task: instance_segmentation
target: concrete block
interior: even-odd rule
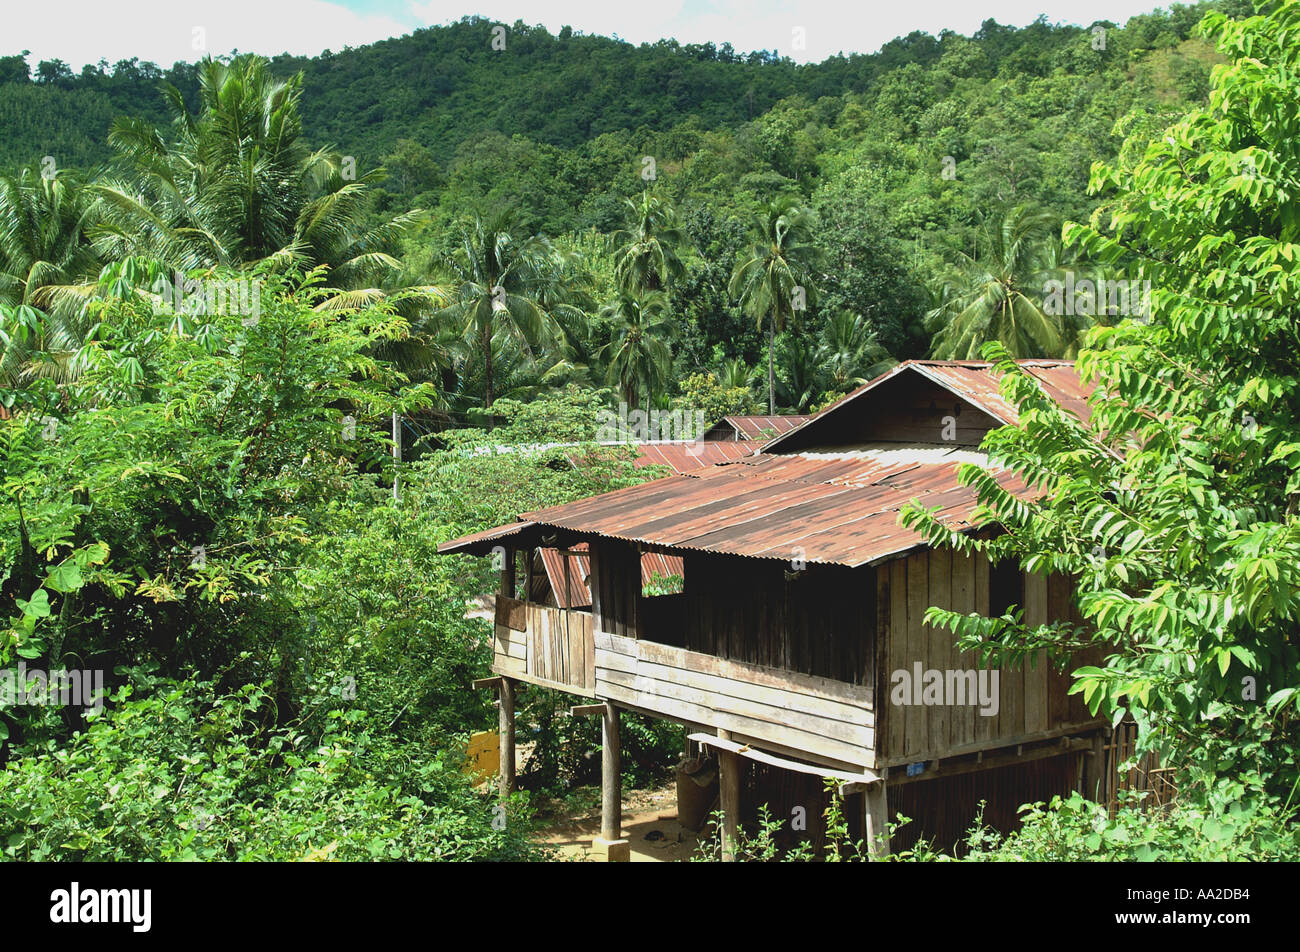
[[[630,862],[630,841],[626,839],[608,840],[596,836],[592,842],[592,850],[597,861],[614,862]]]

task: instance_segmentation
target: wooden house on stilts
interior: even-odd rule
[[[1101,746],[1107,726],[1067,692],[1070,678],[1041,659],[1018,670],[981,671],[975,656],[957,651],[952,635],[922,623],[929,606],[997,615],[1018,604],[1030,623],[1074,617],[1068,579],[1033,575],[928,543],[898,523],[899,510],[912,499],[934,509],[949,526],[974,532],[975,495],[955,480],[959,462],[987,463],[978,446],[987,431],[1018,419],[985,362],[907,361],[749,455],[518,517],[520,521],[443,544],[441,552],[505,555],[495,618],[494,686],[499,690],[503,789],[511,788],[514,768],[514,694],[517,681],[554,688],[585,699],[574,710],[603,716],[603,821],[599,844],[614,858],[621,852],[619,713],[623,709],[680,722],[718,757],[724,852],[733,847],[745,772],[779,770],[839,781],[859,829],[876,854],[890,849],[886,825],[901,812],[915,819],[923,832],[935,832],[945,811],[964,829],[981,798],[998,810],[1079,788],[1093,796],[1103,768]],[[582,556],[583,578],[557,606],[527,600],[537,551]],[[1021,364],[1063,408],[1085,417],[1087,392],[1068,361],[1029,360]],[[682,566],[682,591],[651,596],[643,593],[643,558],[652,553]],[[1028,498],[1032,492],[1011,472],[993,470],[1004,488]]]

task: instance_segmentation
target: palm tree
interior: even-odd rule
[[[686,244],[685,232],[678,226],[674,208],[646,189],[639,201],[625,199],[628,215],[628,225],[614,234],[612,241],[615,251],[615,278],[624,291],[664,291],[685,272],[678,250]]]
[[[281,81],[274,78],[265,59],[245,55],[225,64],[206,59],[199,67],[199,110],[191,115],[179,91],[165,83],[162,92],[173,117],[173,140],[140,119],[120,118],[114,122],[108,138],[127,174],[125,179],[95,186],[106,213],[100,241],[113,258],[128,253],[151,254],[172,267],[187,269],[218,265],[237,266],[267,259],[308,267],[329,265],[332,287],[354,287],[400,268],[394,254],[397,239],[417,216],[409,212],[369,229],[362,224],[368,189],[383,176],[379,171],[358,175],[352,161],[327,149],[311,151],[303,140],[301,112],[302,74]]]
[[[25,170],[17,176],[0,176],[0,319],[0,378],[12,386],[23,376],[45,372],[64,373],[70,356],[79,348],[85,329],[76,321],[81,310],[60,299],[59,289],[95,277],[102,263],[88,236],[98,216],[93,196],[75,174],[62,169],[50,178],[31,170]]]
[[[1061,317],[1045,313],[1044,285],[1060,274],[1060,250],[1051,215],[1020,205],[1007,212],[995,226],[983,225],[978,232],[973,256],[960,252],[937,295],[941,302],[927,314],[927,328],[937,332],[932,348],[933,357],[944,359],[977,359],[985,342],[999,340],[1014,357],[1062,357],[1068,346],[1068,335]]]
[[[754,370],[739,356],[722,361],[716,373],[716,378],[719,385],[726,389],[740,389],[749,390],[754,376]]]
[[[790,408],[796,413],[808,413],[825,392],[823,375],[818,360],[818,354],[814,343],[802,335],[790,335],[782,339],[782,374],[777,384],[782,406]]]
[[[755,242],[736,267],[728,285],[728,293],[739,300],[744,311],[756,319],[760,327],[764,318],[768,321],[769,351],[768,384],[770,413],[775,413],[776,388],[774,363],[775,335],[800,308],[795,300],[796,292],[802,289],[803,305],[811,304],[814,296],[810,280],[813,266],[821,260],[822,254],[811,242],[813,214],[789,198],[777,198],[770,202],[764,214],[755,224]]]
[[[896,362],[881,344],[865,318],[841,310],[830,314],[822,328],[816,353],[817,364],[822,373],[825,392],[842,395],[874,378],[892,367]]]
[[[483,357],[484,408],[490,408],[496,396],[493,378],[494,340],[503,337],[529,358],[537,359],[544,348],[564,349],[565,329],[553,302],[549,308],[543,304],[543,292],[553,293],[550,275],[557,262],[551,243],[540,237],[521,239],[512,234],[509,217],[501,213],[486,220],[478,216],[459,225],[458,247],[444,263],[453,278],[450,304],[439,311],[439,317],[456,322],[464,345]],[[581,316],[566,312],[571,324]]]
[[[777,385],[782,404],[798,413],[812,412],[891,368],[896,362],[878,341],[868,322],[862,316],[838,310],[829,316],[814,341],[802,335],[791,335],[782,339],[780,346],[782,373]]]
[[[656,291],[637,293],[621,291],[616,298],[601,309],[601,317],[610,323],[613,335],[601,354],[608,360],[606,382],[615,386],[630,408],[641,408],[643,402],[664,393],[672,369],[672,354],[668,341],[673,327],[665,294]]]

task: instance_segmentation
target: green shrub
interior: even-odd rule
[[[242,860],[280,861],[323,858],[346,860],[523,860],[539,855],[525,840],[530,820],[522,798],[499,810],[493,800],[475,793],[456,754],[394,743],[362,710],[332,711],[323,734],[302,733],[297,723],[278,726],[270,694],[259,685],[216,696],[208,684],[161,682],[147,696],[134,698],[130,688],[120,689],[107,710],[90,718],[89,726],[66,743],[46,742],[38,749],[21,749],[0,773],[0,843],[6,859],[59,861]]]

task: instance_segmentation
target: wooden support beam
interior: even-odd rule
[[[603,703],[602,738],[602,807],[601,838],[606,841],[616,841],[621,839],[621,759],[618,709],[610,702]]]
[[[738,752],[722,747],[718,747],[719,771],[719,793],[720,807],[723,814],[722,833],[722,861],[727,862],[735,862],[737,858],[740,802],[741,758]],[[717,739],[721,741],[731,741],[730,732],[719,729]]]
[[[499,794],[502,799],[508,798],[514,789],[516,768],[515,757],[515,723],[514,700],[514,681],[502,676],[499,680],[499,751],[500,757]]]
[[[569,715],[575,717],[582,716],[605,715],[607,708],[607,704],[603,702],[601,703],[575,706],[570,708]]]
[[[877,772],[865,769],[860,773],[819,766],[781,757],[736,741],[705,733],[693,733],[688,736],[688,740],[732,753],[760,763],[799,773],[838,780],[842,783],[839,791],[843,794],[859,792],[863,785],[877,782],[882,778]]]
[[[479,690],[489,688],[495,690],[499,688],[502,677],[498,675],[489,677],[476,679],[472,680],[472,689]]]
[[[981,742],[938,750],[921,751],[907,756],[885,756],[877,759],[876,769],[886,766],[904,766],[909,763],[932,760],[937,754],[946,759],[976,755],[980,751],[992,752],[1004,750],[1017,745],[1026,746],[1037,744],[1050,740],[1057,741],[1062,737],[1077,737],[1107,728],[1093,721],[1075,723],[1043,731],[980,741]]]
[[[890,850],[888,820],[888,784],[884,782],[869,785],[864,791],[864,837],[867,843],[868,855],[872,860],[879,860],[889,856]]]
[[[509,598],[514,598],[516,593],[515,588],[516,566],[516,550],[511,547],[504,547],[504,554],[502,566],[500,572],[500,594]]]
[[[1025,763],[1063,755],[1089,746],[1091,741],[1075,739],[1064,745],[1058,743],[1026,750],[1017,749],[1004,752],[981,752],[972,759],[945,761],[941,768],[939,761],[927,762],[927,768],[921,773],[913,776],[899,775],[890,781],[890,787],[941,777],[947,777],[1019,763]]]

